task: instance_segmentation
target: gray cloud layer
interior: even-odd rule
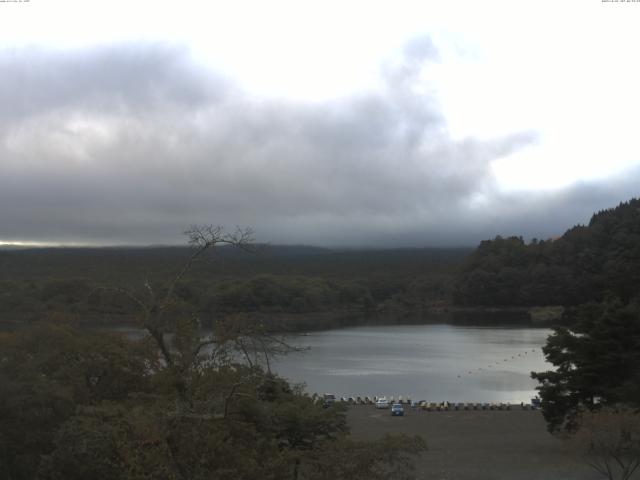
[[[577,221],[585,221],[592,210],[609,206],[633,194],[634,185],[629,179],[605,185],[580,185],[569,191],[510,198],[496,194],[490,171],[491,162],[537,140],[530,131],[488,141],[451,139],[436,99],[415,89],[424,62],[437,61],[437,51],[426,36],[408,44],[403,61],[383,69],[384,87],[379,91],[318,103],[269,100],[252,97],[218,75],[192,62],[186,50],[160,45],[129,45],[80,51],[21,50],[0,52],[3,85],[0,95],[0,241],[17,240],[108,243],[180,243],[180,232],[193,222],[254,226],[261,240],[283,243],[390,245],[469,244],[497,233],[516,233],[543,237],[556,234]]]

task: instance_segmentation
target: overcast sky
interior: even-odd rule
[[[337,246],[398,246],[471,245],[497,234],[544,238],[557,236],[573,225],[587,222],[592,212],[640,195],[640,62],[640,2],[570,1],[332,1],[207,2],[8,0],[0,4],[0,243],[127,244],[183,243],[181,232],[193,223],[253,226],[259,241]]]

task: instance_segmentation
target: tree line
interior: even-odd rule
[[[465,260],[456,277],[453,289],[453,301],[459,305],[498,305],[519,306],[542,305],[578,305],[592,301],[601,302],[611,294],[627,302],[637,294],[640,283],[640,199],[632,199],[611,209],[607,209],[594,214],[587,226],[578,225],[570,229],[557,239],[524,241],[522,237],[499,237],[481,242],[477,249]]]
[[[542,409],[549,431],[567,438],[580,448],[588,464],[605,477],[611,479],[629,479],[640,466],[640,199],[632,199],[613,208],[594,213],[587,226],[575,226],[558,238],[541,241],[535,239],[527,244],[522,237],[497,238],[482,242],[464,263],[454,281],[453,298],[458,305],[519,306],[546,305],[562,305],[564,309],[560,325],[554,328],[543,349],[546,359],[555,368],[541,372],[532,372],[532,377],[538,381]]]
[[[184,308],[196,313],[206,323],[217,316],[231,313],[304,314],[315,312],[349,312],[364,318],[390,306],[408,309],[426,301],[450,302],[450,285],[455,269],[468,250],[460,249],[417,249],[374,251],[335,251],[305,247],[260,247],[249,253],[233,253],[222,246],[210,261],[194,265],[189,276],[177,286],[175,293]],[[28,322],[68,314],[87,324],[102,324],[130,322],[136,313],[136,305],[101,287],[105,285],[127,286],[142,283],[146,278],[153,279],[159,289],[166,288],[172,274],[190,254],[186,248],[155,247],[134,249],[41,249],[10,251],[0,251],[0,321]]]

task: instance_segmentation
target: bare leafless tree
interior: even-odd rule
[[[222,226],[212,225],[194,225],[184,232],[187,237],[191,250],[187,259],[165,288],[156,288],[150,278],[144,278],[142,288],[126,287],[102,287],[103,290],[115,291],[127,298],[138,307],[140,326],[149,334],[159,351],[164,365],[173,375],[175,388],[183,408],[189,403],[185,372],[194,367],[204,349],[222,341],[213,334],[206,337],[201,336],[199,319],[194,315],[180,315],[176,318],[169,318],[169,310],[177,304],[176,289],[196,263],[204,259],[206,254],[212,253],[217,247],[225,245],[248,251],[253,250],[254,238],[252,229],[238,227],[229,234]],[[168,340],[171,333],[172,341]]]
[[[628,408],[605,408],[599,411],[583,413],[578,431],[568,439],[569,443],[580,452],[586,463],[609,480],[629,480],[640,465],[640,414]]]
[[[158,296],[149,279],[145,279],[144,285],[146,292],[146,298],[142,298],[136,295],[129,289],[121,289],[121,293],[125,294],[140,307],[142,316],[141,321],[142,325],[156,341],[166,363],[171,366],[175,363],[175,359],[168,347],[164,336],[167,332],[168,323],[165,316],[170,307],[175,304],[176,298],[175,291],[177,287],[198,260],[203,259],[204,255],[221,245],[229,245],[244,250],[250,250],[254,239],[252,230],[237,228],[235,232],[231,234],[226,233],[223,227],[219,226],[207,225],[209,226],[193,226],[184,232],[192,249],[190,255],[178,272],[169,283],[167,288]],[[194,346],[194,356],[205,346],[199,344]]]
[[[197,262],[204,260],[206,254],[214,252],[217,247],[225,245],[251,252],[256,250],[252,230],[237,228],[233,233],[227,233],[222,226],[193,226],[184,232],[191,248],[189,256],[177,273],[164,288],[156,288],[150,278],[145,278],[141,288],[123,287],[114,289],[138,306],[140,326],[149,334],[158,350],[165,367],[171,374],[178,399],[178,410],[185,415],[192,406],[188,393],[189,371],[203,366],[203,356],[209,357],[209,364],[228,362],[240,356],[251,368],[265,364],[267,372],[271,373],[270,357],[285,354],[298,349],[291,346],[282,338],[268,331],[262,323],[245,315],[231,315],[216,322],[210,334],[203,336],[199,319],[196,315],[170,310],[178,304],[177,288]],[[242,394],[239,389],[243,382],[233,385],[225,397],[225,417],[228,410],[228,403],[235,397]]]

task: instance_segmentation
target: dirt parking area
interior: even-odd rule
[[[389,410],[378,410],[368,405],[356,405],[349,408],[348,416],[352,437],[361,440],[371,440],[389,433],[420,434],[428,443],[428,450],[416,463],[418,478],[448,480],[593,480],[603,478],[583,462],[578,454],[570,452],[561,441],[551,436],[546,430],[546,425],[540,411],[522,410],[519,406],[511,410],[482,410],[431,412],[415,410],[405,406],[405,417],[392,417]]]

